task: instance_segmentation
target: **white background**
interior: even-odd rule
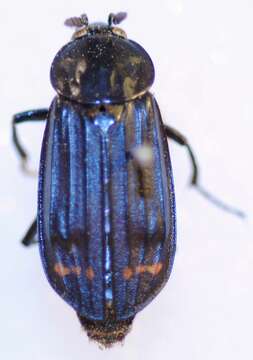
[[[0,358],[4,360],[127,359],[220,360],[253,359],[253,281],[252,196],[253,176],[252,165],[253,109],[253,4],[251,0],[196,0],[116,1],[9,0],[0,2],[0,97],[1,111],[0,134],[0,234],[1,240],[0,263]],[[211,205],[189,186],[190,168],[187,153],[179,145],[170,144],[177,195],[178,237],[178,249],[171,279],[160,295],[142,312],[137,316],[132,331],[123,344],[102,352],[95,344],[89,342],[74,313],[52,290],[45,279],[36,247],[29,249],[23,249],[18,242],[36,213],[36,180],[23,176],[9,137],[12,113],[28,109],[48,106],[55,95],[49,81],[50,65],[56,53],[69,39],[73,31],[62,26],[65,18],[87,12],[91,21],[106,20],[110,11],[127,11],[129,16],[122,26],[131,38],[143,45],[152,57],[156,68],[156,80],[152,89],[159,102],[164,120],[186,134],[196,152],[201,169],[201,182],[218,196],[245,211],[248,216],[244,221],[223,212]],[[21,126],[20,133],[32,154],[33,165],[37,168],[43,125],[29,124]]]

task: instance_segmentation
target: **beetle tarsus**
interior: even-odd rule
[[[23,245],[27,247],[38,243],[37,239],[36,241],[37,227],[37,218],[36,218],[31,225],[27,231],[24,237],[21,242]]]
[[[229,205],[226,204],[219,199],[214,196],[201,186],[197,184],[193,184],[193,185],[198,192],[208,200],[221,209],[232,214],[241,218],[245,218],[246,216],[246,214],[242,211],[238,209],[234,208]]]

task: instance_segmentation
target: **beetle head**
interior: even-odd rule
[[[71,27],[75,27],[76,29],[74,34],[72,38],[75,39],[79,38],[83,36],[96,35],[103,35],[107,34],[110,35],[114,35],[125,38],[127,37],[125,31],[118,27],[114,26],[122,22],[127,16],[126,12],[121,12],[116,14],[111,13],[108,18],[108,23],[97,22],[95,23],[89,24],[88,18],[86,14],[84,14],[79,17],[71,17],[65,21],[65,25]]]
[[[120,28],[113,26],[120,23],[126,17],[126,13],[109,14],[108,24],[100,23],[94,23],[89,25],[87,16],[83,15],[78,18],[71,18],[65,21],[66,25],[75,27],[77,30],[74,35],[74,39],[65,45],[57,54],[53,61],[51,69],[51,82],[58,94],[63,96],[68,99],[84,104],[121,104],[139,97],[148,91],[154,80],[154,67],[152,61],[147,53],[140,45],[133,41],[126,38],[125,33]]]

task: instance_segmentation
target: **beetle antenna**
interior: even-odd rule
[[[64,24],[69,27],[77,27],[75,28],[87,27],[89,23],[88,20],[88,18],[86,14],[83,14],[79,17],[72,17],[65,20]]]
[[[120,12],[116,14],[110,13],[108,19],[108,24],[110,28],[113,25],[117,25],[119,24],[126,19],[127,15],[127,13],[125,12]]]

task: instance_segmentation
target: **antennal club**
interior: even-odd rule
[[[69,27],[77,27],[75,28],[87,27],[88,25],[88,18],[86,14],[83,14],[79,17],[72,17],[65,20],[64,24]]]
[[[126,19],[127,15],[127,13],[125,12],[120,12],[116,14],[110,13],[108,19],[108,23],[110,27],[113,25],[117,25],[119,24]]]

